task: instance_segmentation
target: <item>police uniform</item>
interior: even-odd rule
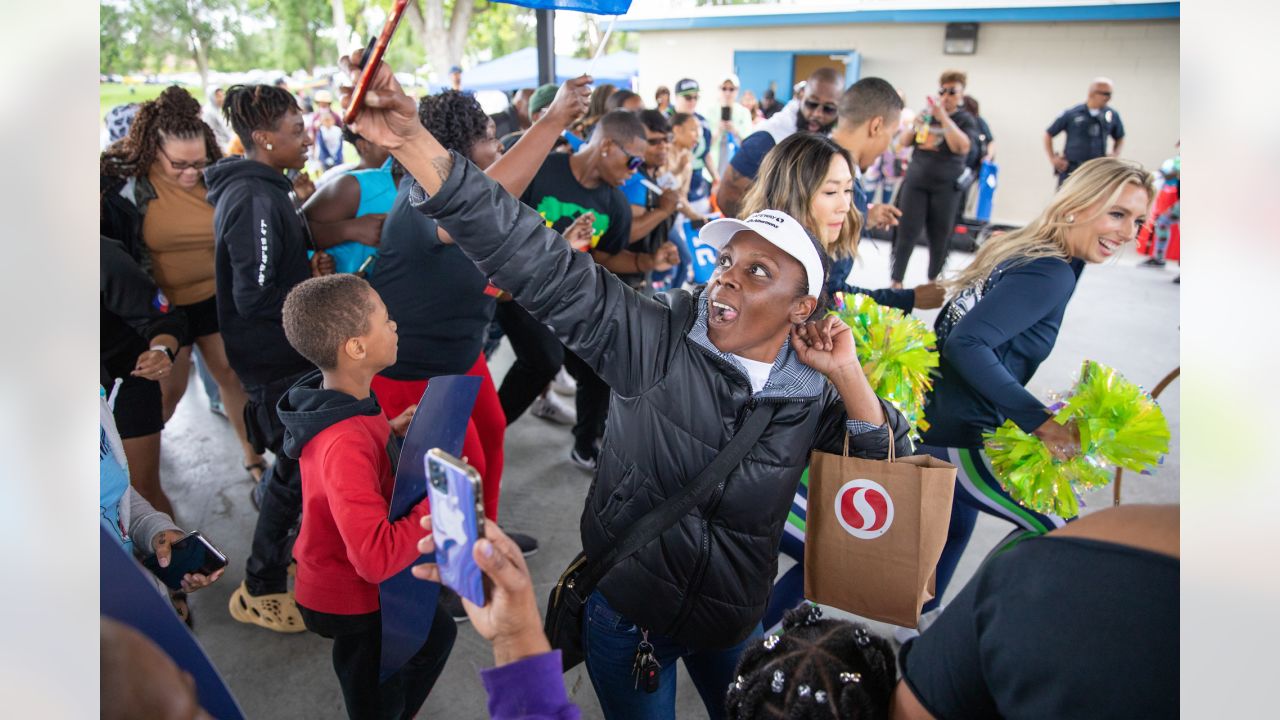
[[[1092,115],[1086,104],[1079,104],[1067,110],[1053,122],[1046,131],[1052,138],[1065,131],[1067,136],[1063,154],[1068,162],[1067,170],[1059,174],[1059,185],[1084,162],[1107,155],[1106,143],[1108,135],[1118,141],[1125,136],[1124,127],[1119,114],[1108,106],[1104,106],[1096,116]]]

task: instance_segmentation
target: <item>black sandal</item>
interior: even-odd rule
[[[245,470],[255,484],[261,482],[268,468],[267,464],[263,459],[255,463],[247,464],[243,466]],[[257,475],[254,474],[254,470],[258,471]]]

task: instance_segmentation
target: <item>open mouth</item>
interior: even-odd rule
[[[738,309],[719,301],[711,300],[709,307],[709,322],[714,325],[726,325],[735,321],[739,314]]]
[[[1098,243],[1104,257],[1108,257],[1114,254],[1122,246],[1121,242],[1099,237]]]

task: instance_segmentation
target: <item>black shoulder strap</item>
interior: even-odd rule
[[[757,406],[727,445],[707,467],[693,481],[638,520],[620,537],[611,550],[599,559],[588,563],[578,587],[588,592],[614,566],[658,537],[710,495],[712,489],[736,467],[759,439],[775,413],[776,404],[766,403]]]

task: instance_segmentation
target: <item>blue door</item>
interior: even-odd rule
[[[734,57],[735,72],[738,76],[744,90],[748,89],[754,92],[757,98],[761,98],[772,82],[775,86],[775,96],[778,101],[785,104],[791,97],[793,83],[794,51],[736,51]]]
[[[773,82],[775,89],[775,97],[783,105],[791,99],[795,72],[795,58],[796,54],[813,55],[844,55],[846,87],[860,79],[861,57],[857,51],[735,51],[734,60],[735,69],[744,90],[752,90],[759,99]]]

